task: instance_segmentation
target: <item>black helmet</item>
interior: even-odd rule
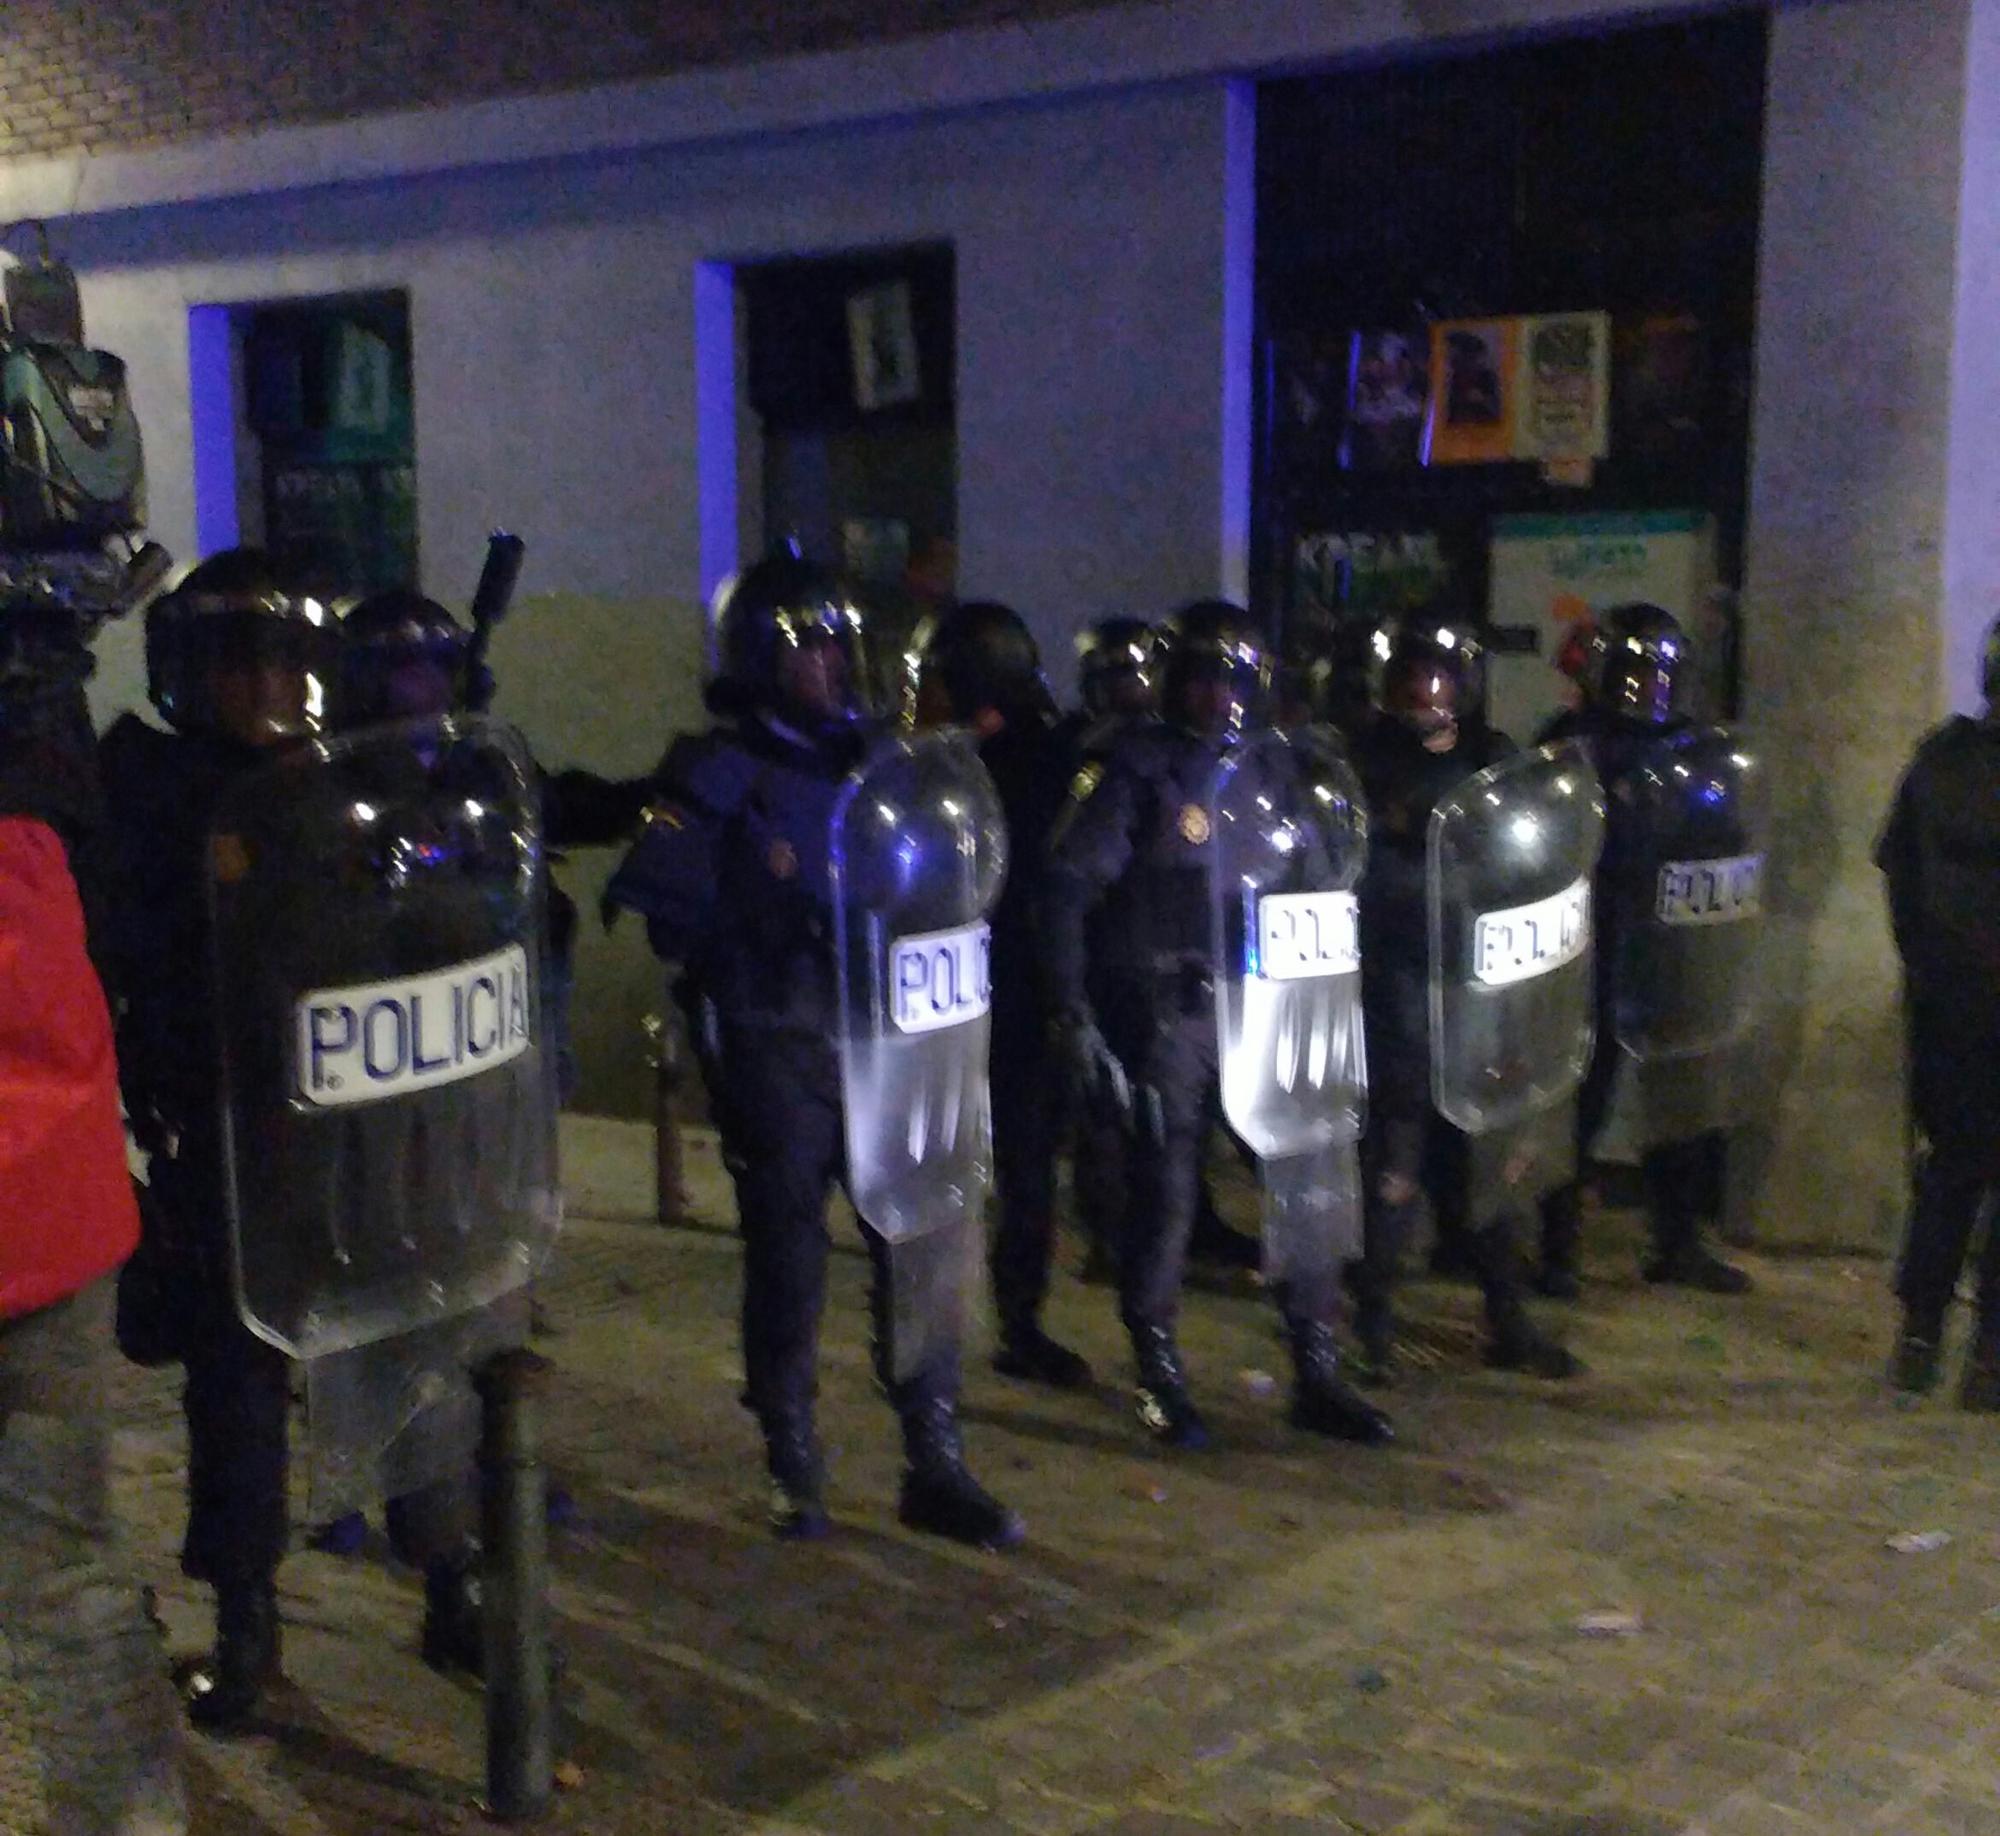
[[[919,695],[926,683],[935,682],[942,691],[951,721],[968,724],[990,709],[997,712],[1010,724],[1026,724],[1042,718],[1050,711],[1051,699],[1034,636],[1017,612],[997,602],[968,601],[922,621],[909,647]]]
[[[204,560],[148,609],[145,628],[149,699],[177,731],[231,738],[253,746],[325,732],[331,722],[340,658],[340,637],[330,606],[308,593],[261,549],[235,547]],[[259,678],[240,690],[216,691],[219,678]]]
[[[1212,716],[1226,732],[1238,732],[1260,717],[1270,672],[1264,637],[1246,610],[1227,600],[1199,600],[1181,608],[1163,625],[1161,639],[1165,657],[1162,703],[1167,718],[1181,724],[1207,728],[1212,722],[1191,712],[1187,697],[1196,687],[1214,685],[1225,691]]]
[[[733,714],[768,712],[813,729],[848,724],[866,714],[862,614],[829,573],[788,548],[773,552],[726,585],[714,614],[714,643],[717,667],[706,697],[713,712]],[[840,658],[844,669],[837,693],[823,707],[802,702],[787,683],[787,659],[829,645]]]
[[[343,720],[353,724],[446,713],[462,705],[470,634],[444,606],[409,588],[380,591],[361,600],[346,613],[340,624],[343,646]]]
[[[1137,617],[1121,616],[1101,619],[1077,638],[1081,692],[1085,708],[1093,715],[1152,712],[1158,704],[1161,643],[1153,628]]]
[[[1641,725],[1665,726],[1679,713],[1683,675],[1692,663],[1692,648],[1678,620],[1663,608],[1645,602],[1614,606],[1599,617],[1591,641],[1588,689],[1596,705],[1609,716]]]
[[[1465,718],[1477,706],[1484,689],[1484,651],[1473,620],[1429,612],[1395,618],[1376,628],[1371,645],[1373,696],[1377,706],[1386,708],[1398,688],[1420,670],[1442,670],[1452,679],[1458,716]]]
[[[1983,648],[1981,677],[1982,691],[1990,715],[2000,719],[2000,619],[1996,619],[1988,628]]]

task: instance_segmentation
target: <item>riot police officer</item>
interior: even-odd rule
[[[1133,727],[1119,737],[1102,767],[1082,773],[1053,840],[1048,873],[1046,950],[1060,1019],[1085,1077],[1119,1096],[1128,1114],[1119,1269],[1120,1307],[1136,1359],[1140,1419],[1167,1445],[1189,1449],[1206,1444],[1207,1429],[1189,1391],[1175,1330],[1187,1243],[1196,1211],[1200,1140],[1218,1073],[1208,855],[1210,792],[1223,752],[1251,720],[1267,683],[1264,644],[1244,611],[1226,602],[1204,601],[1186,607],[1167,626],[1162,720]],[[1391,1438],[1390,1423],[1340,1377],[1331,1321],[1335,1296],[1315,1291],[1281,1294],[1295,1370],[1291,1420],[1308,1430],[1369,1443]]]
[[[863,701],[861,616],[818,568],[782,551],[745,570],[720,606],[716,636],[720,668],[706,695],[717,727],[669,749],[643,833],[610,885],[608,906],[641,912],[656,952],[683,967],[701,1061],[736,1192],[745,1247],[742,1323],[748,1404],[763,1431],[774,1496],[773,1527],[783,1537],[813,1537],[828,1530],[822,1454],[814,1417],[816,1346],[825,1288],[827,1186],[842,1173],[845,1124],[834,955],[830,836],[844,778],[861,761],[871,733]],[[1022,1523],[979,1485],[965,1465],[957,1416],[959,1348],[950,1330],[931,1332],[914,1360],[897,1344],[890,1247],[864,1222],[873,1269],[876,1369],[900,1418],[906,1460],[898,1506],[904,1524],[978,1546],[1003,1547],[1021,1539]]]
[[[1156,717],[1161,659],[1157,633],[1143,620],[1123,615],[1098,620],[1076,636],[1080,705],[1059,719],[1052,739],[1068,775],[1100,769],[1111,746],[1128,724]],[[1119,1121],[1094,1091],[1068,1091],[1071,1181],[1078,1223],[1087,1245],[1082,1271],[1085,1281],[1112,1280],[1115,1242],[1123,1207],[1122,1132]]]
[[[149,698],[172,730],[163,732],[127,714],[107,732],[100,750],[111,816],[110,966],[120,1006],[119,1060],[130,1126],[149,1157],[141,1250],[121,1279],[120,1340],[140,1362],[181,1362],[189,1440],[189,1514],[182,1568],[216,1591],[217,1641],[211,1656],[182,1669],[183,1686],[196,1724],[219,1732],[243,1725],[280,1665],[275,1574],[286,1549],[289,1362],[238,1318],[230,1273],[220,1070],[214,1056],[215,963],[206,886],[237,871],[210,820],[231,786],[334,721],[340,674],[339,633],[331,611],[257,549],[234,549],[205,560],[148,610],[146,628]],[[446,1485],[391,1502],[390,1531],[398,1552],[425,1570],[424,1654],[435,1664],[477,1669],[479,1650],[472,1497],[466,1487]]]
[[[1697,725],[1682,708],[1692,667],[1691,647],[1677,619],[1657,605],[1633,604],[1608,609],[1590,635],[1582,704],[1552,721],[1539,737],[1544,744],[1573,738],[1584,742],[1604,790],[1608,823],[1593,896],[1598,1023],[1592,1059],[1578,1097],[1579,1157],[1588,1153],[1608,1118],[1621,1058],[1616,1016],[1625,937],[1650,863],[1637,811],[1635,784],[1652,749],[1662,740],[1691,733]],[[1744,1292],[1752,1285],[1747,1273],[1717,1256],[1703,1241],[1703,1224],[1719,1217],[1723,1199],[1726,1139],[1720,1127],[1653,1141],[1642,1160],[1653,1249],[1642,1270],[1648,1282],[1690,1286],[1725,1295]],[[1580,1191],[1573,1183],[1545,1214],[1541,1284],[1551,1294],[1574,1294],[1580,1214]]]
[[[1039,1323],[1052,1261],[1055,1225],[1055,1154],[1061,1077],[1051,1058],[1035,925],[1048,835],[1066,797],[1069,778],[1054,737],[1051,701],[1035,639],[1017,613],[1000,604],[974,601],[959,604],[921,627],[912,649],[917,660],[916,717],[920,726],[954,723],[971,728],[1005,811],[1010,859],[1006,882],[992,917],[993,1022],[991,1043],[993,1140],[1000,1210],[990,1263],[1001,1340],[993,1363],[1002,1374],[1073,1389],[1091,1381],[1088,1364],[1078,1353],[1050,1338]]]
[[[1921,1141],[1915,1197],[1896,1282],[1904,1319],[1890,1374],[1897,1389],[1920,1393],[1936,1384],[1946,1314],[1982,1209],[1987,1227],[1979,1268],[1976,1330],[1960,1393],[1965,1408],[2000,1410],[2000,1031],[2000,725],[2000,620],[1987,633],[1983,657],[1981,716],[1954,718],[1924,739],[1903,776],[1875,857],[1884,873],[1896,946],[1904,968],[1912,1113]]]
[[[1395,630],[1380,672],[1379,710],[1352,751],[1371,817],[1369,867],[1360,889],[1360,921],[1369,1067],[1369,1124],[1364,1155],[1366,1238],[1363,1260],[1351,1274],[1357,1297],[1357,1330],[1371,1372],[1386,1374],[1393,1354],[1393,1294],[1400,1254],[1419,1192],[1428,1195],[1439,1237],[1454,1246],[1483,1288],[1488,1329],[1487,1362],[1499,1368],[1559,1379],[1576,1371],[1573,1357],[1534,1328],[1523,1302],[1510,1216],[1475,1216],[1467,1139],[1432,1107],[1430,1031],[1431,939],[1427,903],[1427,834],[1432,811],[1458,784],[1514,750],[1504,735],[1469,718],[1473,681],[1463,628],[1419,619]]]
[[[386,589],[357,602],[342,618],[343,660],[342,719],[347,727],[489,707],[494,696],[492,677],[469,632],[443,605],[411,589]],[[569,1035],[569,1004],[573,987],[577,909],[549,869],[566,849],[610,845],[628,840],[644,806],[651,779],[612,780],[575,768],[554,772],[538,771],[545,839],[551,854],[545,858],[542,885],[547,911],[547,956],[542,966],[545,1003],[555,1040],[560,1094],[566,1102],[575,1092],[576,1073]]]

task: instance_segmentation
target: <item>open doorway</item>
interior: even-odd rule
[[[950,246],[917,245],[822,257],[740,265],[735,271],[734,322],[739,340],[739,424],[753,451],[740,455],[739,560],[774,542],[793,540],[806,556],[841,573],[869,615],[871,671],[880,705],[893,706],[903,687],[902,658],[909,636],[925,613],[950,600],[956,585],[955,260]]]
[[[239,542],[267,547],[332,597],[416,584],[418,568],[416,479],[409,298],[404,291],[194,308],[190,325],[199,539],[204,554]]]

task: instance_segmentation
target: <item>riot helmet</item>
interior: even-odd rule
[[[340,635],[330,606],[309,593],[261,549],[228,549],[198,564],[147,611],[146,640],[149,697],[160,714],[180,733],[208,735],[260,747],[319,734],[331,724],[340,663]]]
[[[1038,647],[1026,623],[1011,608],[995,602],[969,601],[927,618],[919,626],[909,650],[915,667],[914,702],[917,724],[927,726],[952,723],[981,726],[991,714],[1009,726],[1029,725],[1046,717],[1052,706]]]
[[[717,671],[706,696],[712,711],[727,714],[767,714],[812,734],[849,727],[867,713],[861,612],[827,572],[790,549],[780,549],[747,569],[726,587],[716,608],[714,637]]]
[[[1376,632],[1373,647],[1376,704],[1383,714],[1415,735],[1429,751],[1447,752],[1455,748],[1462,727],[1474,717],[1483,683],[1483,650],[1469,622],[1429,615],[1393,621]]]
[[[343,721],[358,725],[391,720],[441,716],[463,705],[470,635],[445,607],[409,588],[375,592],[352,607],[341,621],[342,642]]]
[[[1270,672],[1264,637],[1246,610],[1226,600],[1198,600],[1177,611],[1164,625],[1161,636],[1165,656],[1161,709],[1167,719],[1192,731],[1212,737],[1234,736],[1261,717]]]
[[[1609,717],[1640,726],[1668,726],[1678,714],[1684,672],[1692,666],[1691,645],[1677,619],[1663,608],[1645,602],[1613,607],[1601,615],[1591,639],[1590,695],[1595,705]]]
[[[1094,716],[1117,715],[1142,716],[1154,712],[1158,706],[1160,645],[1156,632],[1141,618],[1120,616],[1099,620],[1078,637],[1077,644],[1082,698],[1086,710]]]

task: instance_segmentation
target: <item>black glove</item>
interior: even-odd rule
[[[1110,1102],[1122,1116],[1130,1116],[1133,1104],[1133,1091],[1130,1077],[1091,1014],[1086,1011],[1067,1014],[1060,1023],[1065,1054],[1088,1101]]]

